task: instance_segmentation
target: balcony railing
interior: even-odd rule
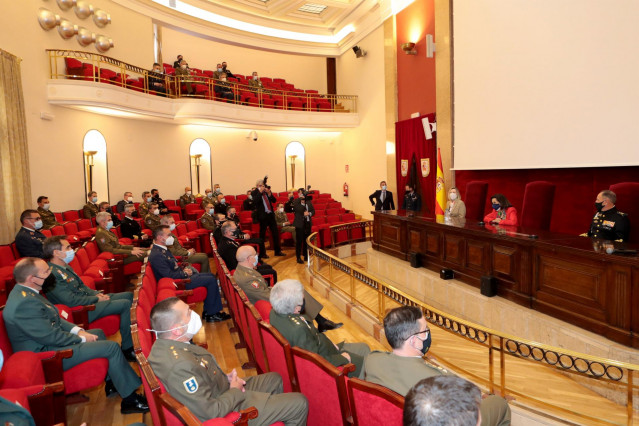
[[[181,76],[161,74],[102,55],[82,51],[47,49],[50,61],[50,79],[69,79],[105,83],[144,93],[171,98],[195,98],[268,109],[314,112],[357,113],[357,96],[328,94],[321,94],[314,90],[303,90],[299,89],[285,90],[274,88],[258,88],[245,84],[241,84],[237,78],[224,82],[205,74],[200,70],[190,70],[191,76]],[[219,92],[230,90],[232,94],[232,99],[225,99]],[[154,82],[162,82],[165,92],[158,89]]]

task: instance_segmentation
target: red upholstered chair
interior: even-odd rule
[[[349,403],[354,426],[401,426],[403,422],[404,397],[382,386],[369,382],[355,378],[347,380],[347,384]]]
[[[63,217],[65,221],[76,221],[80,219],[80,216],[78,210],[70,210],[62,213]]]
[[[466,207],[466,217],[467,221],[480,221],[484,218],[484,213],[488,186],[488,182],[482,181],[471,181],[467,183],[463,199]]]
[[[245,308],[247,312],[247,322],[253,345],[253,356],[257,367],[258,373],[263,373],[268,371],[268,365],[259,328],[259,323],[262,319],[260,314],[253,305],[246,301]]]
[[[83,67],[82,62],[74,58],[69,57],[65,57],[66,72],[67,78],[74,78],[78,76],[83,76]]]
[[[544,230],[549,230],[552,215],[554,196],[556,187],[554,183],[543,181],[535,181],[527,184],[525,188],[523,204],[521,216],[519,220],[520,227]]]
[[[619,211],[628,214],[631,226],[630,231],[629,242],[635,243],[639,243],[639,182],[622,182],[610,186],[611,191],[615,192],[617,199],[616,205]]]
[[[66,415],[62,422],[61,419],[56,419],[56,411],[64,412],[65,410],[56,410],[56,403],[55,392],[63,392],[63,383],[61,383],[50,385],[51,384],[29,386],[15,389],[0,389],[0,397],[4,398],[10,402],[18,405],[27,410],[34,419],[36,425],[42,425],[65,424],[66,420]]]
[[[290,392],[297,389],[297,384],[291,383],[294,376],[292,369],[291,349],[289,344],[283,336],[273,327],[263,321],[259,323],[260,331],[269,369],[269,372],[278,372],[282,378],[284,392]]]
[[[295,378],[300,392],[306,396],[309,405],[307,426],[340,425],[349,426],[348,419],[350,415],[346,385],[347,374],[355,369],[354,364],[348,364],[340,369],[332,365],[321,356],[295,346],[291,350]]]
[[[270,323],[270,312],[272,308],[272,307],[269,301],[261,300],[256,302],[254,306],[264,322],[269,323]]]
[[[119,332],[120,324],[120,316],[115,314],[106,316],[98,319],[92,322],[89,322],[88,317],[88,312],[95,309],[95,305],[88,305],[78,306],[71,308],[65,305],[56,305],[60,314],[60,316],[68,321],[87,329],[100,329],[104,332],[106,336],[111,336]]]

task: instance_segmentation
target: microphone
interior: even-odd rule
[[[632,255],[636,255],[638,250],[634,249],[622,249],[618,248],[608,247],[606,249],[606,253],[609,254],[615,254]]]

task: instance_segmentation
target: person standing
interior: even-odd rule
[[[279,230],[278,230],[274,212],[273,202],[274,204],[277,199],[273,195],[271,189],[266,187],[263,179],[261,179],[256,182],[256,188],[251,194],[255,202],[256,208],[256,217],[260,226],[260,238],[265,241],[267,229],[270,229],[273,241],[275,256],[286,256],[281,250]],[[268,258],[267,253],[262,253],[262,259]]]
[[[387,190],[387,185],[385,181],[380,181],[380,190],[376,190],[374,193],[369,196],[369,198],[371,205],[375,206],[375,210],[378,211],[395,210],[392,192]]]
[[[405,190],[405,194],[402,206],[402,209],[412,212],[417,212],[421,211],[422,206],[422,202],[420,194],[416,193],[414,190],[414,185],[409,182],[406,185]]]
[[[315,210],[310,200],[306,200],[304,189],[300,188],[299,193],[299,197],[293,205],[295,215],[293,224],[295,228],[295,233],[296,237],[295,242],[297,263],[302,264],[307,260],[308,256],[307,238],[310,236],[312,227],[312,217],[315,213]],[[304,260],[302,260],[302,255],[303,253]]]

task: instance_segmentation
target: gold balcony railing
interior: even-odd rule
[[[315,91],[298,89],[286,90],[265,87],[261,88],[231,80],[224,82],[204,74],[203,70],[189,69],[189,76],[161,74],[102,55],[82,51],[47,49],[49,60],[51,79],[68,79],[97,82],[114,85],[144,93],[172,98],[189,98],[204,99],[262,108],[298,111],[345,113],[357,113],[357,96],[329,94],[320,94]],[[222,92],[228,92],[229,88],[233,95],[227,95],[229,99],[223,97]],[[154,84],[159,82],[161,86]]]
[[[635,413],[633,409],[634,395],[639,389],[634,378],[639,365],[593,356],[543,344],[514,336],[476,324],[441,311],[383,281],[351,263],[342,260],[319,246],[318,233],[312,233],[308,239],[311,274],[324,279],[332,289],[345,295],[352,303],[368,312],[382,324],[387,309],[403,305],[420,307],[429,323],[459,338],[454,340],[462,344],[479,345],[486,359],[472,361],[482,363],[487,374],[477,374],[459,363],[437,357],[440,363],[459,372],[487,388],[490,392],[517,399],[517,403],[545,411],[553,415],[581,423],[596,424],[632,424]],[[615,394],[618,399],[625,400],[625,406],[612,404],[619,409],[614,412],[596,412],[557,400],[538,398],[511,383],[519,372],[512,372],[506,367],[516,360],[529,367],[550,369],[563,375],[559,380],[570,380],[591,390],[595,389],[604,394]],[[331,242],[323,242],[325,247],[359,242],[363,239],[352,239],[352,232],[356,229],[370,229],[371,220],[334,226],[330,228]],[[372,234],[368,231],[364,239],[370,240]],[[348,238],[344,239],[344,230],[348,230]],[[529,381],[535,381],[537,377],[530,377]]]

